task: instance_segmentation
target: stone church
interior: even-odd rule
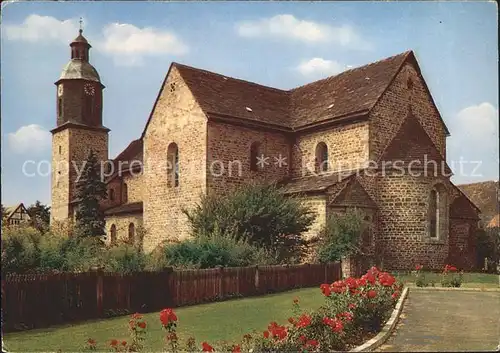
[[[466,269],[475,265],[475,237],[480,211],[450,180],[451,171],[446,162],[446,139],[450,134],[435,104],[413,52],[409,51],[302,86],[288,90],[274,88],[175,63],[170,66],[142,132],[114,160],[108,157],[108,133],[102,115],[104,86],[97,71],[89,62],[90,45],[80,31],[78,37],[70,44],[71,58],[56,83],[57,123],[52,132],[52,221],[63,221],[74,218],[76,170],[71,165],[82,163],[92,148],[104,164],[109,197],[102,205],[106,218],[107,240],[113,242],[122,239],[137,241],[139,227],[144,230],[143,249],[150,252],[164,241],[189,237],[189,226],[182,210],[194,207],[203,193],[228,193],[234,187],[256,179],[280,182],[285,193],[299,196],[316,214],[316,221],[305,236],[315,237],[329,215],[353,206],[362,209],[371,225],[369,235],[365,241],[366,253],[376,256],[389,269],[411,269],[418,263],[430,268],[441,268],[447,263]]]

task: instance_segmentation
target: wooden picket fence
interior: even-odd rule
[[[127,313],[157,311],[167,307],[177,307],[227,299],[237,297],[244,297],[288,290],[296,288],[317,286],[323,283],[330,283],[342,277],[340,263],[330,264],[311,264],[288,266],[270,266],[223,268],[196,270],[174,270],[170,268],[160,272],[143,272],[126,275],[96,271],[85,273],[70,273],[43,275],[9,275],[2,279],[2,324],[4,332],[29,328],[38,328],[75,321],[100,318]]]

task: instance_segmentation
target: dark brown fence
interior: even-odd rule
[[[268,266],[174,271],[170,269],[160,272],[144,272],[127,275],[99,272],[93,272],[76,274],[72,273],[49,275],[8,275],[2,281],[2,324],[4,332],[20,329],[45,327],[51,325],[82,320],[100,318],[134,312],[147,312],[159,310],[166,307],[176,307],[226,299],[236,297],[242,297],[289,290],[295,288],[318,286],[322,283],[330,283],[341,278],[341,267],[339,263],[332,264],[312,264],[289,266]]]

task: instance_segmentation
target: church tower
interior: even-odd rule
[[[76,204],[76,182],[91,149],[96,153],[98,160],[105,162],[108,158],[108,134],[110,130],[103,126],[102,118],[103,94],[104,87],[96,70],[89,62],[89,53],[91,46],[82,34],[82,30],[80,27],[79,34],[70,45],[71,51],[71,59],[65,66],[59,79],[55,82],[56,88],[56,126],[52,131],[52,168],[51,191],[51,221],[63,221],[73,218]]]

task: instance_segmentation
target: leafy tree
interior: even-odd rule
[[[27,208],[27,210],[31,218],[31,222],[32,226],[39,230],[39,231],[44,232],[49,229],[50,219],[50,206],[45,205],[41,203],[38,199],[36,202]]]
[[[77,193],[78,207],[76,213],[76,220],[78,231],[78,235],[83,237],[92,236],[100,236],[105,234],[105,223],[104,214],[99,205],[101,200],[107,199],[107,191],[105,183],[102,181],[100,173],[101,169],[96,156],[92,149],[83,167],[82,173],[77,183]]]
[[[366,224],[364,220],[364,213],[357,209],[347,209],[345,213],[341,214],[334,214],[329,217],[325,226],[320,233],[320,243],[318,249],[318,257],[321,262],[331,262],[340,260],[343,256],[358,255],[362,254],[362,234],[366,228]]]
[[[284,195],[280,189],[274,184],[261,184],[253,183],[241,187],[226,195],[212,194],[202,196],[201,202],[191,211],[183,210],[188,218],[194,236],[211,236],[218,227],[224,232],[230,231],[238,237],[247,239],[251,244],[263,247],[276,253],[277,258],[289,261],[291,257],[298,256],[303,244],[301,234],[309,228],[314,220],[314,215],[307,207],[302,204],[298,198]]]

